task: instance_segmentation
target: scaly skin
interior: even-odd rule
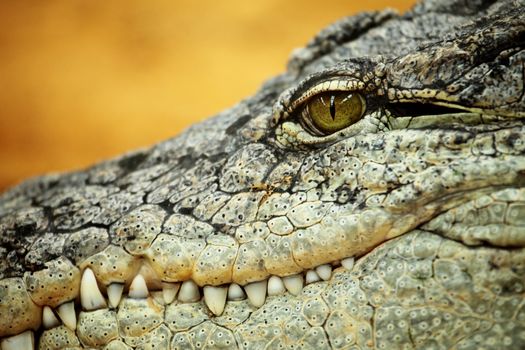
[[[295,52],[284,74],[267,82],[255,96],[167,141],[75,173],[46,176],[26,182],[0,196],[0,336],[5,347],[12,336],[34,329],[35,341],[41,349],[70,347],[143,348],[346,348],[525,349],[525,102],[524,98],[525,32],[524,1],[487,1],[465,7],[463,2],[428,0],[401,17],[390,11],[367,13],[344,19],[322,31],[308,46]],[[250,300],[228,301],[222,315],[215,316],[204,301],[166,303],[159,291],[163,282],[193,281],[199,286],[247,285],[274,276],[301,274],[324,264],[332,264],[336,269],[326,280],[309,284],[297,295],[287,292],[268,297],[259,309]],[[359,122],[325,137],[305,129],[299,110],[317,93],[336,90],[349,90],[363,94],[367,109]],[[79,302],[80,280],[89,266],[104,294],[110,284],[129,284],[138,273],[146,279],[150,292],[149,297],[123,297],[118,307],[92,306]],[[77,319],[45,330],[41,324],[44,305],[59,311],[62,305],[76,305]],[[340,260],[355,257],[354,267],[340,267]]]

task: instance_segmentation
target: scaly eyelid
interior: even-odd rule
[[[317,95],[324,93],[341,91],[356,92],[362,92],[365,88],[365,83],[355,78],[342,78],[340,77],[336,79],[332,79],[320,82],[297,95],[298,90],[292,93],[292,97],[288,106],[284,105],[287,107],[288,112],[294,111],[306,102]]]
[[[297,86],[285,90],[278,99],[273,109],[272,125],[276,125],[296,115],[300,112],[302,105],[308,100],[314,96],[324,92],[335,91],[364,92],[366,87],[365,83],[357,78],[348,76],[337,75],[320,81],[313,82],[319,77],[312,77],[305,80]]]

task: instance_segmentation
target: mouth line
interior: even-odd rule
[[[216,286],[207,285],[199,286],[191,279],[181,282],[169,282],[161,281],[152,275],[153,271],[144,264],[129,283],[112,283],[106,286],[100,283],[91,268],[87,267],[83,269],[78,291],[72,299],[57,306],[39,305],[30,300],[34,305],[41,310],[38,326],[1,339],[2,350],[34,349],[35,337],[45,330],[51,329],[62,325],[74,332],[78,327],[79,313],[83,311],[87,312],[105,309],[117,311],[124,303],[143,300],[149,304],[153,303],[163,307],[172,304],[179,304],[202,303],[206,306],[210,317],[220,317],[228,302],[246,301],[255,308],[260,308],[265,304],[267,297],[277,296],[287,293],[298,296],[307,285],[330,280],[335,269],[352,270],[356,261],[353,256],[345,259],[323,264],[296,274],[282,277],[272,275],[262,280],[242,285],[233,283]]]

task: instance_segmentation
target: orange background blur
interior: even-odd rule
[[[379,9],[389,6],[404,12],[415,0],[375,0],[364,2],[341,0],[289,0],[241,1],[235,0],[186,2],[169,0],[151,1],[100,1],[78,0],[46,1],[0,1],[0,191],[26,177],[48,172],[79,168],[131,149],[151,144],[175,135],[192,123],[217,113],[255,92],[264,80],[283,71],[288,57],[292,49],[303,45],[324,26],[344,16],[363,10]]]

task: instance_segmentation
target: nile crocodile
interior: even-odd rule
[[[320,32],[307,46],[293,53],[285,73],[266,82],[254,96],[169,140],[77,172],[31,179],[0,196],[0,333],[2,350],[39,348],[172,349],[214,348],[395,349],[525,349],[525,68],[525,1],[427,0],[401,16],[392,10],[364,13],[341,20]]]

